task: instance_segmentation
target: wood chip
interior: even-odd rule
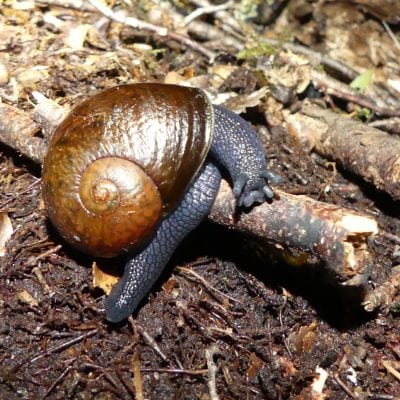
[[[10,219],[6,213],[0,213],[0,257],[1,257],[5,256],[6,252],[6,244],[7,242],[11,237],[13,233],[13,228]]]

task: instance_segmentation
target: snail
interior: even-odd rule
[[[126,253],[127,261],[122,278],[113,288],[106,301],[106,318],[111,322],[121,322],[133,312],[155,282],[181,240],[207,216],[215,199],[221,180],[221,169],[225,169],[231,177],[238,206],[248,207],[272,198],[274,194],[268,182],[275,182],[280,178],[267,168],[263,149],[255,132],[245,120],[228,109],[211,104],[205,93],[200,89],[159,83],[138,83],[118,86],[99,92],[76,106],[61,123],[52,136],[43,165],[42,182],[43,200],[50,220],[65,240],[81,251],[97,257],[111,257]]]

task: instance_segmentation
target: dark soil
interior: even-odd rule
[[[284,178],[281,189],[374,215],[382,232],[369,243],[375,258],[369,281],[362,287],[344,286],[321,265],[295,266],[268,255],[251,239],[206,222],[185,240],[152,291],[129,321],[117,326],[107,323],[104,314],[104,293],[92,285],[92,259],[68,248],[47,220],[41,198],[40,167],[19,156],[14,150],[0,145],[0,212],[9,215],[14,231],[0,260],[0,399],[140,399],[140,379],[145,399],[167,399],[204,400],[210,398],[210,360],[205,356],[209,350],[215,352],[211,360],[217,366],[216,389],[220,399],[400,399],[400,304],[396,301],[386,309],[369,314],[360,306],[365,290],[387,281],[392,267],[399,263],[400,223],[398,218],[399,204],[345,171],[335,171],[330,163],[306,152],[281,129],[275,128],[265,135],[265,117],[256,107],[243,114],[257,128],[265,144],[270,167]],[[94,91],[136,78],[157,79],[174,69],[197,75],[207,74],[206,61],[191,51],[184,52],[175,44],[166,45],[151,37],[137,37],[127,28],[108,27],[106,49],[87,44],[82,52],[63,52],[62,31],[44,21],[44,15],[53,9],[47,5],[22,11],[6,6],[0,6],[0,18],[5,34],[0,40],[12,77],[23,71],[32,71],[33,64],[48,66],[47,75],[22,88],[15,99],[11,83],[0,88],[2,100],[28,111],[32,108],[29,99],[33,89],[61,103],[72,104]],[[67,8],[56,8],[58,18],[76,23],[94,23],[100,16]],[[118,53],[117,46],[129,49],[130,41],[141,42],[164,50],[137,56],[138,62],[131,61],[135,51]],[[318,374],[317,366],[329,374],[320,394],[312,393],[312,384]],[[253,81],[238,74],[227,83],[238,93]],[[92,53],[95,66],[81,67]],[[219,62],[226,65],[230,59],[228,52]],[[110,261],[121,270],[123,260]]]

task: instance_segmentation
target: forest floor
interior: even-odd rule
[[[48,221],[41,197],[39,160],[15,143],[0,144],[0,399],[199,399],[400,399],[400,308],[398,271],[400,242],[399,197],[348,167],[345,159],[315,153],[291,133],[288,114],[297,116],[306,101],[328,108],[341,117],[395,137],[400,133],[400,6],[394,1],[231,1],[227,2],[146,0],[134,2],[107,2],[112,18],[124,21],[113,21],[96,8],[101,2],[64,1],[4,1],[0,1],[0,96],[3,104],[31,118],[39,93],[61,106],[69,107],[98,90],[125,83],[151,81],[185,84],[204,88],[212,100],[238,111],[255,127],[265,147],[269,167],[284,178],[278,189],[362,213],[376,219],[380,231],[368,239],[369,263],[366,281],[358,285],[343,285],[344,278],[330,267],[293,249],[267,252],[262,241],[208,221],[184,240],[155,287],[128,321],[115,326],[104,319],[104,292],[93,283],[94,263],[104,267],[106,263],[81,254],[66,245]],[[386,284],[388,301],[370,313],[362,305],[365,293]],[[47,144],[45,134],[39,131],[31,137]],[[113,260],[108,263],[122,267],[124,260]]]

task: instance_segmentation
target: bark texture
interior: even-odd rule
[[[308,104],[302,108],[301,113],[291,114],[285,111],[285,117],[289,132],[300,140],[310,151],[314,150],[323,156],[334,160],[341,164],[343,168],[359,176],[379,189],[386,192],[396,200],[400,199],[400,139],[378,129],[373,128],[354,120],[345,118],[332,112],[313,105]]]
[[[370,266],[371,256],[367,244],[367,238],[378,233],[378,226],[374,218],[337,206],[317,201],[305,196],[296,196],[280,191],[276,191],[279,198],[274,200],[271,204],[265,203],[254,208],[247,212],[237,212],[235,199],[228,184],[224,181],[211,212],[210,219],[217,223],[236,230],[262,238],[279,246],[298,249],[314,254],[330,268],[344,278],[352,277]]]

